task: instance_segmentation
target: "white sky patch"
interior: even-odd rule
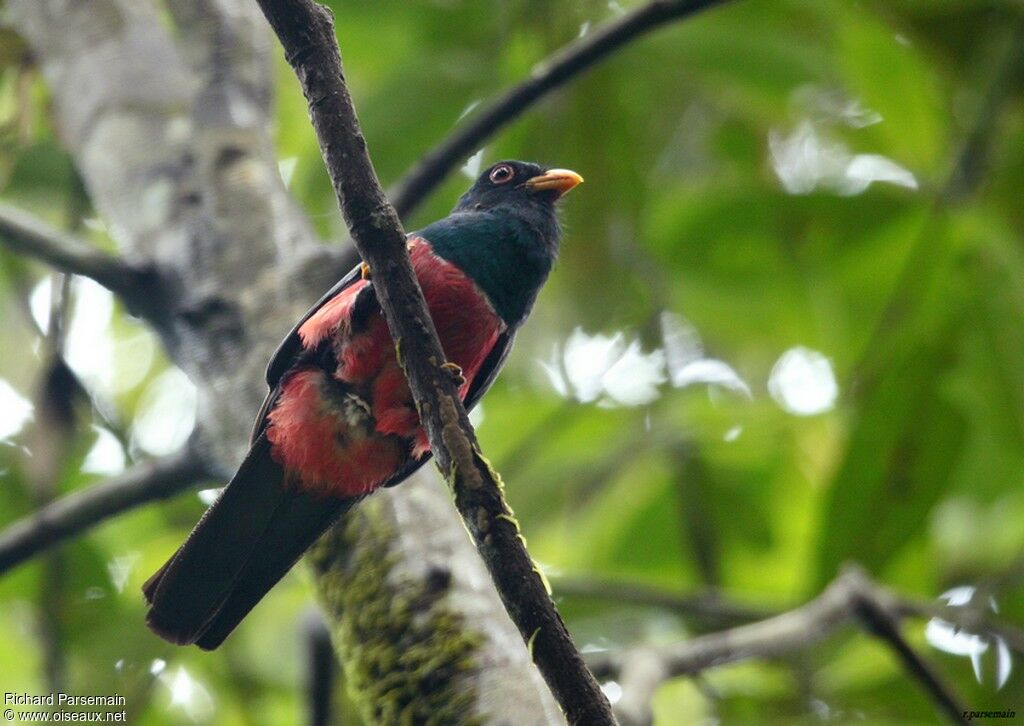
[[[560,396],[608,408],[620,406],[641,406],[651,403],[661,395],[660,388],[667,383],[679,388],[697,384],[710,384],[752,398],[750,388],[731,366],[720,360],[705,358],[700,338],[693,326],[679,316],[665,312],[661,318],[664,346],[649,352],[644,351],[638,338],[628,339],[622,330],[611,335],[586,333],[577,327],[562,344],[556,344],[549,360],[539,362],[553,388]]]
[[[159,676],[160,681],[168,690],[170,697],[169,705],[171,709],[180,710],[192,721],[207,722],[213,716],[215,709],[213,697],[203,684],[193,677],[184,666],[179,666],[173,671],[162,672]]]
[[[970,658],[975,677],[980,684],[985,682],[985,654],[994,651],[993,674],[996,688],[1001,689],[1008,680],[1012,672],[1012,656],[1004,639],[997,636],[982,636],[967,632],[955,625],[939,618],[933,618],[926,625],[925,638],[934,647],[950,654]],[[952,607],[964,607],[972,604],[976,589],[972,586],[960,586],[944,592],[939,598]],[[998,612],[998,607],[994,598],[988,597],[987,607],[994,612]]]
[[[283,183],[286,188],[289,187],[297,165],[298,157],[290,157],[279,160],[278,165],[278,169]]]
[[[210,488],[197,491],[197,498],[206,506],[210,506],[217,500],[224,488]]]
[[[769,376],[768,385],[769,393],[779,406],[788,412],[800,416],[808,416],[823,413],[834,407],[839,391],[829,359],[819,352],[803,347],[795,347],[786,351],[775,364]]]
[[[614,705],[622,698],[623,690],[619,683],[615,681],[608,681],[600,685],[601,689],[611,705]]]
[[[858,154],[850,159],[846,167],[842,182],[838,190],[843,196],[852,196],[862,193],[874,182],[884,182],[910,189],[917,189],[918,185],[915,176],[908,170],[885,156],[874,154]]]
[[[602,407],[635,406],[650,403],[660,395],[658,387],[665,382],[665,354],[659,349],[646,354],[636,339],[627,344],[624,333],[587,335],[581,328],[576,328],[563,345],[556,344],[550,360],[540,363],[555,391],[564,397],[571,397],[582,403],[596,403]]]
[[[788,136],[776,130],[770,131],[768,141],[771,165],[783,187],[789,194],[802,195],[821,189],[845,196],[859,195],[875,182],[883,182],[911,189],[918,189],[918,184],[914,174],[893,160],[878,154],[851,154],[844,143],[830,138],[825,132],[810,121],[804,121]]]
[[[703,359],[693,361],[678,369],[672,371],[672,382],[675,387],[681,388],[698,384],[708,384],[715,385],[740,394],[747,398],[752,399],[752,392],[747,384],[729,364],[717,359]]]
[[[46,276],[36,283],[31,292],[29,298],[29,305],[32,316],[38,326],[44,335],[48,332],[52,291],[52,286],[51,277]]]
[[[116,556],[107,562],[107,568],[113,585],[119,593],[124,591],[131,573],[142,556],[137,552],[131,552],[124,555]]]
[[[114,307],[113,295],[97,283],[86,279],[77,279],[73,287],[74,305],[69,324],[65,348],[65,358],[72,369],[90,386],[109,396],[115,389],[114,382],[116,378],[115,357],[115,344],[111,328],[111,319]]]
[[[699,334],[695,327],[687,320],[681,316],[664,310],[659,319],[666,355],[667,364],[671,373],[692,362],[704,358],[704,347]]]
[[[852,98],[838,88],[807,84],[794,89],[790,99],[798,112],[825,123],[840,123],[848,127],[856,129],[868,127],[883,122],[882,114],[867,107],[858,99]]]
[[[639,340],[634,340],[608,368],[601,377],[601,384],[606,395],[611,399],[608,405],[639,406],[653,402],[660,396],[659,387],[666,382],[664,351],[660,349],[647,353],[643,353]]]
[[[114,309],[113,295],[99,284],[85,278],[77,278],[72,293],[74,302],[68,326],[65,355],[68,364],[89,388],[107,398],[132,390],[144,380],[152,366],[158,347],[155,334],[141,326],[132,334],[122,338],[114,338],[111,322]],[[45,335],[48,329],[52,293],[50,279],[46,277],[34,287],[30,297],[30,309],[35,320]]]
[[[161,374],[145,389],[140,400],[138,413],[133,424],[132,433],[133,442],[146,452],[153,455],[164,455],[178,449],[186,440],[194,428],[196,415],[196,389],[183,372],[175,367]]]
[[[475,179],[481,172],[485,150],[486,149],[482,148],[474,154],[468,158],[466,162],[461,169],[462,174],[471,179]]]
[[[0,379],[0,441],[10,438],[18,434],[31,417],[33,412],[33,406],[29,400],[24,397],[17,391],[4,379]]]
[[[82,466],[82,472],[105,475],[114,475],[122,472],[126,464],[126,455],[119,440],[107,429],[101,427],[93,426],[97,434],[97,440],[87,454]]]
[[[478,428],[485,420],[485,415],[483,403],[478,403],[468,415],[470,421],[474,428]]]
[[[621,332],[608,336],[600,334],[589,336],[578,326],[565,342],[560,369],[565,375],[568,383],[567,387],[580,402],[587,403],[595,401],[603,392],[602,378],[610,366],[621,356],[624,347],[623,336]]]
[[[156,334],[144,327],[129,336],[115,340],[115,368],[116,374],[110,382],[112,393],[125,393],[131,391],[143,383],[154,363],[159,346]]]
[[[699,384],[707,384],[717,386],[752,399],[752,393],[749,386],[737,372],[726,362],[716,359],[705,357],[703,344],[695,327],[679,315],[667,311],[662,313],[660,319],[669,379],[674,387],[681,388]]]

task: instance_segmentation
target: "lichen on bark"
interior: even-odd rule
[[[352,698],[367,724],[482,724],[472,677],[477,667],[475,654],[484,638],[466,627],[462,617],[447,605],[451,573],[440,569],[425,579],[412,579],[395,573],[393,556],[388,551],[395,535],[379,514],[377,503],[371,498],[350,513],[342,525],[331,528],[311,549],[307,559],[315,571],[318,596],[322,607],[327,611],[336,648],[341,659]]]

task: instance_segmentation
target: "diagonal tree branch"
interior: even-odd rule
[[[571,576],[559,576],[551,579],[555,595],[590,600],[600,600],[625,604],[655,607],[674,612],[700,629],[729,627],[766,618],[778,613],[767,608],[744,604],[727,598],[716,589],[706,588],[695,593],[689,594],[636,582]]]
[[[754,658],[775,659],[807,649],[848,625],[859,623],[871,634],[886,642],[896,653],[910,678],[919,683],[941,714],[954,723],[964,723],[964,710],[950,688],[912,648],[899,632],[898,623],[905,614],[913,612],[900,596],[875,583],[858,567],[850,566],[815,599],[797,608],[760,621],[697,637],[688,641],[661,647],[646,646],[618,653],[599,653],[587,659],[598,677],[628,680],[634,691],[627,700],[627,704],[649,704],[655,689],[666,679],[695,674],[711,668]],[[956,608],[943,609],[944,617],[956,624],[959,618]],[[644,717],[630,712],[630,723],[644,722]]]
[[[534,660],[571,723],[602,724],[614,723],[608,701],[584,664],[529,555],[503,495],[498,476],[482,456],[453,379],[443,367],[444,356],[408,257],[405,236],[397,215],[383,193],[369,157],[344,77],[331,12],[310,0],[258,0],[261,8],[284,46],[287,59],[297,75],[309,105],[309,111],[338,200],[359,252],[373,271],[372,282],[396,344],[436,460],[453,489],[457,505],[511,617],[529,645]]]
[[[428,152],[390,191],[390,199],[399,216],[405,218],[447,174],[478,149],[481,143],[519,116],[545,95],[584,72],[611,54],[645,34],[669,22],[685,18],[725,0],[654,0],[599,28],[587,36],[565,47],[539,64],[539,70],[473,115],[470,120]]]
[[[134,313],[146,316],[155,309],[152,304],[154,288],[158,281],[155,270],[129,264],[122,259],[96,249],[87,243],[53,228],[43,221],[24,211],[6,203],[0,202],[0,242],[15,252],[40,260],[58,270],[90,278],[118,295]]]
[[[903,637],[899,630],[898,615],[888,610],[879,598],[873,597],[873,591],[865,580],[859,584],[858,591],[854,597],[854,613],[866,631],[888,644],[900,661],[908,676],[912,679],[918,681],[921,687],[932,700],[939,713],[944,713],[951,722],[958,723],[965,721],[964,710],[953,693],[930,664],[925,661]]]
[[[110,517],[148,502],[169,497],[211,476],[207,466],[190,443],[182,449],[165,457],[143,462],[104,483],[70,494],[9,525],[0,535],[0,575],[39,552],[80,533]]]

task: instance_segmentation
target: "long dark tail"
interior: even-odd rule
[[[150,607],[146,624],[162,638],[180,645],[195,643],[204,649],[215,649],[331,523],[357,500],[314,497],[285,486],[283,468],[271,458],[269,444],[263,435],[257,438],[235,476],[177,552],[142,587]]]

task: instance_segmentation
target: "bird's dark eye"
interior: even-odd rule
[[[489,178],[491,182],[498,185],[507,183],[513,179],[515,175],[515,173],[512,167],[506,164],[502,164],[495,167],[490,173]]]

